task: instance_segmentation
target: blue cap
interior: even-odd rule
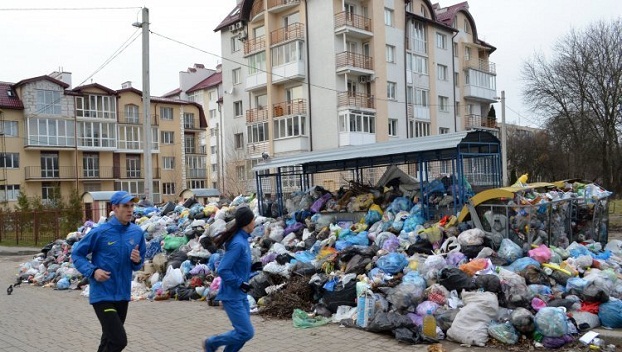
[[[125,204],[131,202],[138,202],[139,200],[137,197],[132,195],[125,191],[118,191],[114,193],[110,199],[111,204],[114,205]]]

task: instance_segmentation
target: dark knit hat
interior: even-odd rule
[[[237,228],[241,228],[249,224],[253,220],[255,216],[253,212],[249,207],[245,206],[240,206],[242,207],[237,208],[234,216],[236,223]]]

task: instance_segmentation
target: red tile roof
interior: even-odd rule
[[[162,97],[167,98],[168,98],[179,95],[182,92],[180,88],[177,88],[169,92],[162,95]]]
[[[241,18],[240,13],[241,15],[241,9],[242,3],[238,3],[236,6],[228,15],[214,30],[214,32],[216,32],[227,26],[236,22],[240,20]]]
[[[222,81],[222,72],[216,72],[194,86],[188,89],[186,93],[189,93],[203,89],[205,89],[219,85]]]
[[[5,82],[0,82],[0,108],[23,110],[24,108],[22,101],[18,98],[15,92],[12,88],[13,84]]]

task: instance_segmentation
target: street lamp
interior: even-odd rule
[[[143,139],[144,143],[143,148],[145,161],[144,164],[145,171],[144,186],[144,196],[147,201],[152,200],[153,175],[152,160],[152,136],[150,116],[150,103],[149,58],[149,9],[143,6],[142,13],[142,22],[136,22],[131,25],[142,29],[142,88],[143,110],[143,128],[144,132]]]
[[[501,102],[502,117],[501,136],[502,158],[502,186],[508,186],[508,181],[507,158],[507,127],[505,119],[505,92],[503,89],[501,92],[501,97],[495,97],[495,99]]]

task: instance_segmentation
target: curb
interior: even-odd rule
[[[609,329],[601,327],[589,330],[599,333],[597,337],[603,340],[606,345],[613,344],[617,346],[622,346],[622,329]]]

